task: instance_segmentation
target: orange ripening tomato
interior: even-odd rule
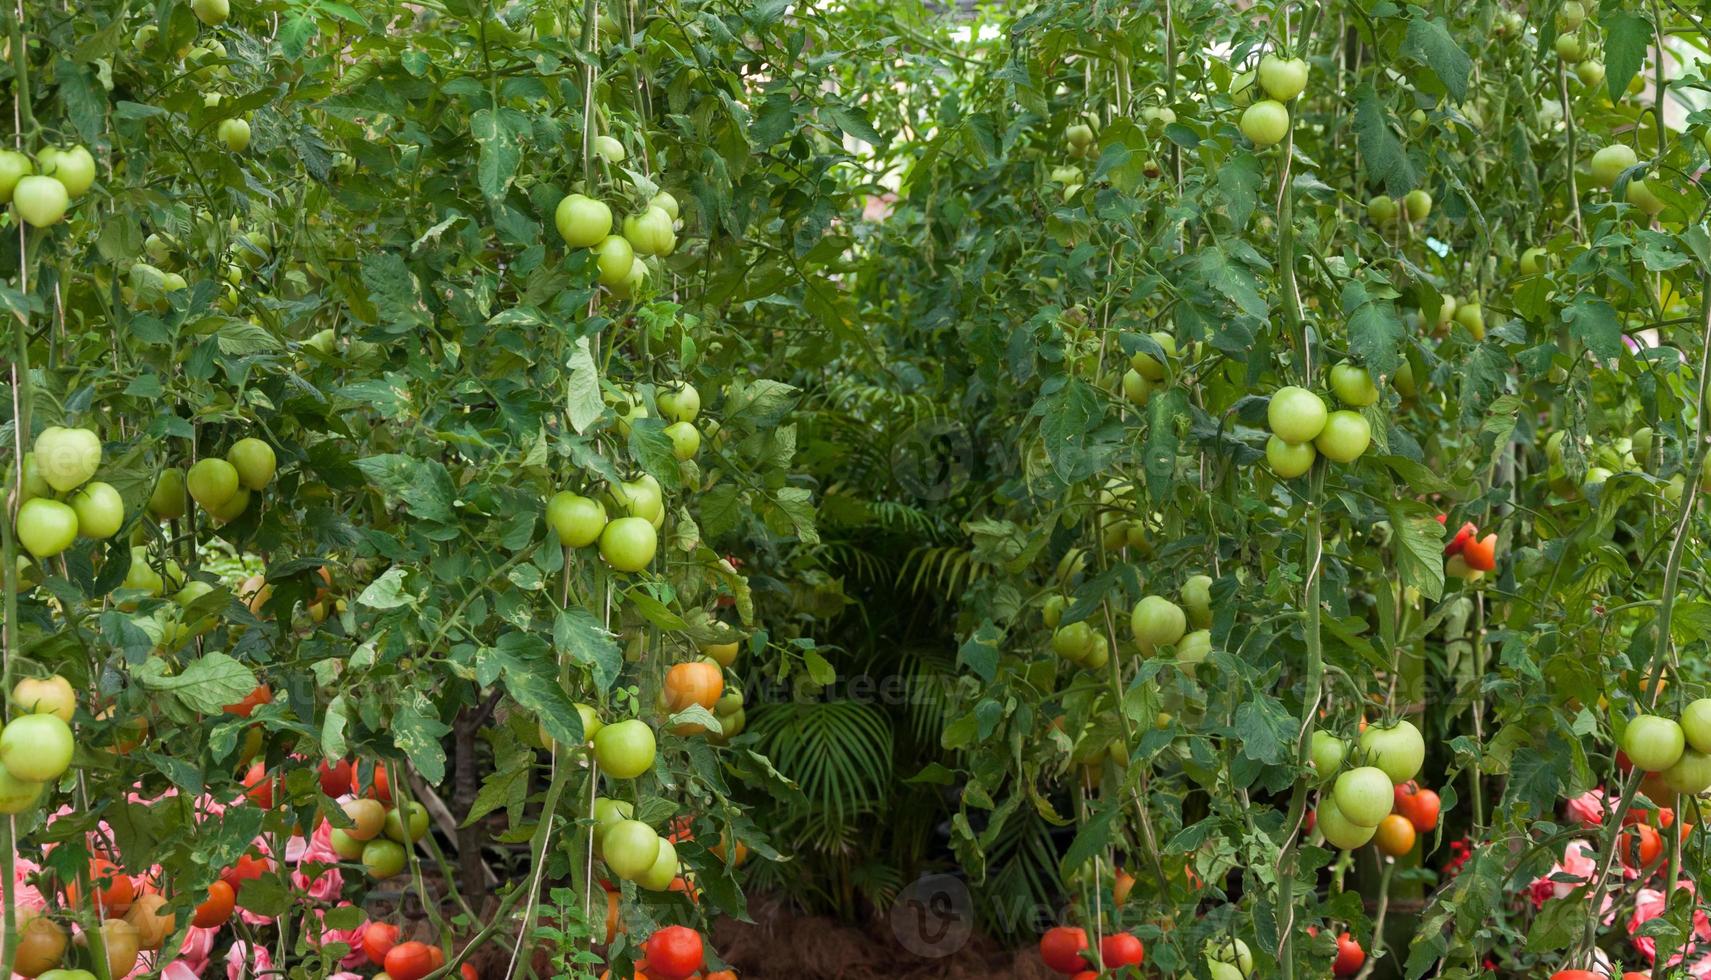
[[[1457,530],[1452,539],[1445,547],[1443,553],[1446,558],[1463,552],[1468,543],[1478,534],[1478,527],[1471,522],[1466,522]]]
[[[231,885],[224,881],[217,880],[209,886],[207,899],[196,907],[192,924],[200,928],[215,928],[225,924],[230,918],[235,908],[235,893]]]
[[[388,923],[371,921],[363,930],[360,940],[360,947],[371,962],[378,966],[383,965],[388,953],[397,945],[400,932],[398,926]]]
[[[738,980],[736,973],[731,970],[721,970],[719,971],[714,971],[704,974],[704,980]]]
[[[1375,845],[1381,853],[1391,857],[1400,857],[1412,852],[1416,839],[1416,831],[1409,818],[1401,814],[1393,813],[1384,817],[1379,824],[1374,837]]]
[[[264,684],[256,687],[251,693],[241,700],[233,704],[228,705],[222,710],[227,714],[247,718],[251,716],[256,708],[272,702],[273,696],[270,688]]]
[[[136,895],[136,886],[132,879],[110,860],[98,856],[91,859],[88,872],[96,903],[100,906],[103,917],[120,917],[128,910]],[[79,907],[80,895],[76,881],[68,881],[63,888],[68,906]]]
[[[613,942],[621,927],[620,917],[619,913],[621,901],[617,893],[609,891],[605,893],[607,898],[606,929],[605,943],[609,944]]]
[[[1116,906],[1120,908],[1124,905],[1135,883],[1134,877],[1119,867],[1114,874],[1113,896]]]
[[[667,672],[664,684],[664,693],[667,704],[672,712],[682,711],[694,704],[711,711],[722,695],[724,686],[721,670],[717,665],[701,661],[675,664]]]
[[[1464,544],[1461,553],[1463,559],[1469,568],[1479,571],[1493,571],[1496,567],[1496,555],[1497,535],[1493,533],[1476,540],[1470,540]]]
[[[1622,850],[1624,860],[1637,860],[1637,866],[1643,868],[1652,867],[1661,856],[1663,847],[1662,838],[1654,828],[1644,824],[1638,824],[1625,832]]]

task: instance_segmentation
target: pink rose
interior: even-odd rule
[[[1566,817],[1587,827],[1596,827],[1601,825],[1609,814],[1604,792],[1600,789],[1594,789],[1582,795],[1569,800],[1565,804]]]
[[[265,946],[255,946],[252,951],[250,943],[239,939],[232,944],[227,956],[227,980],[242,980],[246,977],[258,976],[272,969],[271,955]]]

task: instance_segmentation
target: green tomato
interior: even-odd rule
[[[344,830],[337,828],[333,828],[330,833],[330,844],[335,853],[343,860],[352,861],[361,860],[366,846],[366,842],[352,837]]]
[[[558,231],[567,244],[573,247],[594,247],[606,240],[613,227],[613,216],[608,204],[576,192],[560,200],[555,210],[554,221]]]
[[[251,140],[251,127],[247,121],[237,116],[222,120],[217,126],[216,135],[229,151],[235,153],[244,152]]]
[[[598,540],[607,523],[607,516],[604,506],[597,500],[565,491],[561,491],[548,500],[546,515],[547,521],[563,547],[584,547]]]
[[[622,163],[626,158],[626,152],[622,143],[611,136],[602,135],[595,137],[593,144],[595,152],[610,164]]]
[[[361,860],[366,870],[371,877],[378,880],[390,878],[402,872],[406,864],[406,853],[402,845],[396,841],[383,838],[375,838],[364,843],[361,852]]]
[[[1329,414],[1322,430],[1314,440],[1315,449],[1328,459],[1340,463],[1349,463],[1359,458],[1365,451],[1370,443],[1371,435],[1370,425],[1360,413],[1348,410],[1338,410]]]
[[[595,760],[603,771],[616,779],[632,779],[650,770],[655,759],[656,745],[654,733],[646,723],[638,719],[632,719],[603,726],[594,737]]]
[[[1638,160],[1634,149],[1622,144],[1612,144],[1597,151],[1591,159],[1590,169],[1593,179],[1600,185],[1606,188],[1612,188],[1623,172],[1637,165]]]
[[[71,728],[64,720],[53,714],[17,715],[0,730],[0,763],[15,778],[39,783],[55,780],[69,768],[75,745]]]
[[[142,591],[157,597],[163,594],[166,585],[162,577],[149,563],[148,551],[146,547],[136,546],[131,549],[131,563],[122,582],[122,588]]]
[[[1233,967],[1238,978],[1245,978],[1253,972],[1254,960],[1250,949],[1244,941],[1237,937],[1224,936],[1206,941],[1204,953],[1209,965],[1222,965]]]
[[[633,805],[627,802],[598,796],[593,803],[593,815],[596,827],[596,844],[598,845],[606,830],[622,821],[630,819],[635,815]]]
[[[635,820],[625,819],[612,824],[603,834],[600,841],[602,858],[615,875],[622,879],[634,881],[650,870],[658,858],[662,842],[660,837],[646,824]]]
[[[1312,443],[1290,444],[1273,434],[1268,439],[1266,447],[1267,462],[1275,474],[1281,479],[1292,479],[1307,473],[1317,456],[1317,452]]]
[[[700,433],[691,422],[676,422],[666,427],[665,432],[672,442],[674,456],[679,460],[689,460],[697,454],[701,441]]]
[[[44,480],[57,491],[63,493],[71,491],[93,477],[99,466],[102,456],[102,447],[98,436],[90,429],[49,426],[36,438],[34,447],[37,468]]]
[[[211,27],[218,26],[228,19],[230,12],[229,0],[191,0],[191,9],[195,16],[204,24]]]
[[[1644,180],[1633,179],[1627,184],[1625,196],[1627,203],[1640,209],[1649,216],[1655,216],[1665,209],[1666,203],[1653,192]]]
[[[1256,102],[1245,110],[1240,119],[1239,129],[1257,148],[1263,149],[1282,141],[1288,132],[1290,121],[1288,111],[1281,102],[1268,99]]]
[[[1189,577],[1184,583],[1180,592],[1183,607],[1190,623],[1197,628],[1205,628],[1210,626],[1212,618],[1211,597],[1211,589],[1213,582],[1210,576],[1198,574]]]
[[[24,502],[20,508],[15,525],[19,541],[32,556],[39,559],[49,558],[61,553],[76,540],[78,529],[77,515],[71,506],[48,498],[36,498]]]
[[[636,259],[633,248],[627,239],[619,235],[608,235],[598,245],[596,251],[596,259],[598,270],[598,281],[603,285],[614,287],[622,285],[628,278]]]
[[[1310,760],[1322,784],[1337,775],[1346,758],[1348,751],[1348,742],[1324,730],[1314,730],[1310,742]]]
[[[1526,275],[1537,275],[1549,268],[1550,264],[1550,253],[1544,248],[1536,246],[1526,249],[1522,254],[1520,260],[1520,271]]]
[[[1393,783],[1400,784],[1414,778],[1422,768],[1425,752],[1424,738],[1414,724],[1404,719],[1391,726],[1369,725],[1359,738],[1359,746],[1365,752],[1368,763],[1384,771]]]
[[[227,453],[227,461],[231,463],[242,486],[252,491],[261,491],[271,481],[276,471],[277,461],[274,450],[265,442],[252,436],[237,441]]]
[[[1273,52],[1263,57],[1258,67],[1258,77],[1260,85],[1271,98],[1281,102],[1288,102],[1304,91],[1309,77],[1309,65],[1303,58],[1283,59]]]
[[[1065,140],[1071,146],[1084,149],[1093,142],[1095,135],[1092,127],[1082,121],[1067,126],[1064,131]]]
[[[1201,629],[1186,633],[1177,645],[1176,654],[1179,663],[1191,666],[1204,662],[1211,652],[1212,644],[1209,630]]]
[[[428,815],[424,806],[420,803],[412,801],[407,804],[408,810],[407,818],[402,808],[394,808],[388,811],[385,818],[384,829],[385,835],[395,841],[402,843],[413,843],[419,841],[426,835],[428,828]],[[408,839],[406,842],[406,821],[407,819]]]
[[[1137,351],[1130,359],[1131,368],[1148,381],[1157,382],[1166,378],[1167,367],[1149,354]],[[1177,357],[1177,347],[1173,336],[1167,332],[1158,331],[1150,333],[1150,337],[1162,350],[1168,359]]]
[[[1068,604],[1066,597],[1060,594],[1055,594],[1047,597],[1042,605],[1042,619],[1045,625],[1049,628],[1055,629],[1060,623],[1062,614]]]
[[[1336,777],[1331,795],[1340,814],[1352,824],[1362,827],[1375,827],[1392,810],[1394,803],[1393,783],[1384,771],[1372,766],[1362,766],[1342,772]]]
[[[1376,195],[1368,200],[1366,207],[1368,219],[1379,225],[1388,225],[1395,221],[1399,212],[1398,206],[1395,200],[1387,195]]]
[[[674,422],[692,422],[699,414],[701,407],[701,398],[696,388],[688,382],[678,382],[662,389],[655,400],[663,417]]]
[[[1419,223],[1425,220],[1430,214],[1433,202],[1431,195],[1423,189],[1415,189],[1408,192],[1404,197],[1403,204],[1410,222]]]
[[[624,237],[628,239],[637,254],[648,256],[669,256],[675,248],[676,238],[671,217],[659,207],[649,206],[640,213],[626,216],[623,223]]]
[[[1334,365],[1330,373],[1330,384],[1333,392],[1341,403],[1358,409],[1378,402],[1379,394],[1370,374],[1365,368],[1347,361]]]
[[[673,222],[677,221],[680,215],[679,203],[673,195],[662,190],[649,200],[649,206],[658,208],[666,213]]]
[[[1373,826],[1362,826],[1354,823],[1341,813],[1334,799],[1334,794],[1322,796],[1316,812],[1316,827],[1334,847],[1347,850],[1362,846],[1372,839],[1376,832],[1376,820]],[[1386,794],[1393,797],[1392,793]]]
[[[642,518],[656,525],[664,512],[663,491],[657,480],[648,473],[639,477],[610,487],[609,499],[614,509],[622,511],[629,516]]]
[[[1485,326],[1481,304],[1471,300],[1460,303],[1456,308],[1453,319],[1458,324],[1464,327],[1476,341],[1484,340],[1485,334]]]
[[[1558,19],[1560,27],[1568,32],[1576,30],[1585,22],[1586,12],[1584,5],[1578,0],[1565,0],[1558,11]]]
[[[14,189],[20,179],[34,173],[34,165],[27,155],[11,149],[0,149],[0,204],[9,203],[12,199]]]
[[[107,483],[99,481],[89,481],[68,501],[76,514],[79,533],[85,537],[97,540],[106,539],[117,533],[123,524],[125,515],[123,501],[117,489]]]
[[[1056,627],[1050,642],[1052,650],[1057,654],[1075,663],[1080,663],[1093,653],[1098,637],[1088,622],[1080,621]]]
[[[80,144],[69,147],[48,147],[36,154],[41,174],[55,178],[62,184],[71,198],[75,198],[87,192],[95,180],[97,169],[96,162],[88,150]]]
[[[1654,715],[1641,714],[1629,721],[1623,736],[1622,749],[1632,764],[1645,772],[1663,772],[1678,762],[1685,750],[1685,736],[1682,727],[1674,720]]]
[[[1679,723],[1682,729],[1686,743],[1699,752],[1711,752],[1711,698],[1700,698],[1688,704],[1682,711]]]
[[[1182,609],[1168,599],[1155,595],[1149,595],[1138,601],[1131,611],[1131,628],[1137,644],[1143,652],[1150,653],[1159,646],[1175,644],[1183,638],[1187,628],[1186,615]]]
[[[216,457],[207,457],[194,464],[187,473],[186,486],[193,499],[204,508],[211,511],[228,503],[240,491],[240,479],[237,469],[227,460]]]
[[[235,520],[245,512],[251,499],[251,492],[246,488],[240,487],[233,495],[220,505],[208,509],[208,513],[217,521],[223,524]]]
[[[186,512],[186,488],[184,472],[175,466],[163,469],[152,492],[147,505],[149,512],[158,519],[168,520],[182,517]]]
[[[1313,441],[1325,427],[1327,420],[1327,409],[1322,399],[1315,393],[1297,386],[1285,386],[1271,396],[1267,410],[1268,423],[1273,434],[1287,443],[1299,445]]]
[[[61,220],[69,206],[70,198],[65,186],[51,177],[36,175],[22,176],[15,184],[12,197],[12,204],[19,217],[31,226],[39,228],[51,226]]]
[[[1558,34],[1555,40],[1554,48],[1560,60],[1567,64],[1576,64],[1586,56],[1587,51],[1586,46],[1579,36],[1571,33]]]
[[[1663,771],[1661,775],[1664,783],[1679,793],[1689,796],[1695,796],[1711,788],[1711,755],[1687,748],[1673,765]]]
[[[646,568],[651,562],[657,549],[657,533],[652,524],[644,518],[631,516],[617,519],[607,524],[600,537],[600,551],[602,556],[614,569],[624,572],[637,572]]]
[[[673,844],[668,840],[662,838],[659,842],[659,846],[655,861],[648,869],[634,879],[639,887],[653,891],[663,891],[668,890],[678,875],[680,869],[679,860]]]
[[[42,796],[44,786],[42,782],[27,780],[18,777],[0,765],[0,813],[17,814],[33,809]]]
[[[1122,391],[1125,399],[1138,407],[1144,407],[1149,401],[1155,385],[1139,372],[1131,368],[1124,373],[1121,380]]]

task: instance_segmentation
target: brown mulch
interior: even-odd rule
[[[742,980],[974,980],[1062,980],[1047,969],[1033,947],[1015,949],[978,934],[954,954],[938,958],[922,958],[899,945],[885,921],[861,927],[825,917],[797,915],[770,898],[754,900],[749,909],[753,924],[721,919],[714,930],[714,944]]]

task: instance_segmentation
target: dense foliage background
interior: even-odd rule
[[[705,973],[840,975],[831,951],[768,949],[732,923],[819,914],[869,929],[895,970],[950,975],[892,927],[924,874],[964,882],[979,948],[1038,974],[1040,933],[1059,924],[1145,942],[1144,976],[1694,974],[1711,965],[1697,771],[1649,764],[1636,716],[1682,717],[1692,766],[1711,624],[1704,565],[1711,253],[1705,185],[1711,121],[1704,15],[1683,4],[1049,2],[961,11],[872,2],[215,0],[22,4],[3,15],[13,158],[0,154],[0,302],[6,314],[4,687],[60,675],[75,695],[71,768],[39,780],[0,779],[8,962],[94,973],[373,974],[416,980],[476,965],[480,977],[675,975],[653,938],[675,923],[705,938]],[[1327,733],[1345,741],[1347,772],[1398,719],[1425,737],[1417,783],[1442,805],[1418,821],[1402,787],[1377,846],[1326,842]],[[568,545],[547,501],[566,490],[657,528],[657,549],[632,569],[606,545]],[[1371,442],[1290,471],[1285,386],[1309,388]],[[272,449],[278,469],[211,507],[172,481],[252,438]],[[364,796],[429,817],[401,872],[347,837]],[[605,839],[616,809],[676,844],[657,887],[641,887]],[[441,950],[403,973],[364,948],[372,920]],[[561,201],[579,193],[608,205],[617,241],[567,234]],[[95,432],[100,467],[44,485],[66,437],[55,426]],[[590,730],[637,717],[656,735],[658,753],[581,746]],[[85,536],[57,551],[29,497],[70,501]],[[84,479],[116,491],[123,527],[94,535]],[[17,770],[49,748],[19,728],[0,761]],[[238,912],[195,922],[224,879]],[[24,165],[58,183],[5,182]],[[40,705],[15,693],[13,723]]]

